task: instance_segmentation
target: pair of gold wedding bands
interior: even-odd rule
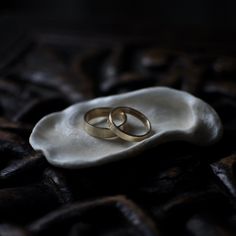
[[[109,107],[98,107],[100,108],[95,108],[88,111],[84,116],[84,128],[86,132],[90,135],[94,137],[106,139],[112,138],[117,136],[124,140],[132,142],[137,142],[142,140],[146,138],[150,135],[151,131],[151,124],[147,117],[144,114],[137,110],[129,107],[117,107],[113,108]],[[145,128],[145,133],[140,134],[136,135],[137,134],[132,134],[125,129],[125,127],[127,120],[127,114],[135,117],[142,122]],[[106,118],[108,127],[99,127],[97,124],[92,122],[100,118]],[[120,122],[117,125],[117,119]]]

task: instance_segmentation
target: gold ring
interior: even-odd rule
[[[112,109],[111,107],[99,107],[89,110],[84,116],[84,128],[86,132],[90,135],[94,137],[100,138],[104,138],[104,139],[108,138],[112,138],[116,136],[114,132],[113,132],[107,127],[101,127],[97,126],[98,122],[97,122],[99,118],[104,117],[107,119],[109,114]],[[121,115],[120,113],[121,122],[120,126],[126,122],[126,116],[123,112]],[[93,123],[93,119],[95,122],[96,123]]]
[[[115,133],[118,137],[127,141],[136,142],[140,141],[146,138],[150,135],[151,129],[151,124],[147,117],[142,113],[137,110],[134,109],[129,107],[116,107],[110,111],[108,119],[108,125],[111,131]],[[138,135],[131,134],[124,130],[123,127],[116,125],[114,121],[118,114],[119,116],[122,114],[129,114],[135,117],[141,121],[144,125],[147,131],[144,134]]]

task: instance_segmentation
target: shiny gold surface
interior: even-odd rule
[[[108,119],[108,123],[110,130],[122,139],[127,140],[125,141],[136,142],[141,141],[149,136],[151,131],[151,124],[147,117],[142,113],[137,110],[134,109],[129,107],[116,107],[110,111]],[[143,134],[139,135],[131,134],[126,131],[123,126],[119,125],[119,126],[115,124],[114,120],[116,119],[114,118],[120,117],[122,113],[127,114],[129,114],[135,117],[141,121],[144,125],[146,129],[146,132]]]
[[[117,135],[113,132],[107,127],[99,127],[98,124],[99,122],[92,123],[93,120],[98,120],[98,119],[103,117],[107,119],[108,119],[109,114],[112,109],[111,107],[100,107],[89,110],[84,116],[84,128],[86,132],[90,135],[94,137],[107,139],[108,138],[112,138],[116,136]],[[123,112],[119,117],[120,117],[121,125],[125,123],[126,121],[126,116]]]

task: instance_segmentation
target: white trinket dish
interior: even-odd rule
[[[30,143],[35,150],[39,150],[43,152],[49,163],[58,167],[74,169],[98,165],[116,160],[133,156],[141,151],[158,145],[161,143],[172,141],[186,141],[198,145],[208,145],[214,143],[221,137],[222,131],[222,125],[219,117],[212,107],[203,101],[195,97],[188,93],[165,87],[151,87],[123,94],[98,98],[88,101],[78,103],[69,107],[63,111],[50,114],[41,119],[36,125],[33,130],[30,137]],[[150,121],[152,125],[152,135],[145,139],[139,142],[130,142],[119,139],[120,138],[110,140],[95,138],[86,133],[83,127],[84,115],[88,110],[98,107],[116,107],[119,106],[129,106],[142,112]]]

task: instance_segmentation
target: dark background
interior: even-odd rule
[[[122,25],[122,27],[130,29],[130,25],[134,25],[134,31],[139,29],[136,24],[150,28],[160,27],[164,25],[174,28],[192,26],[192,27],[212,29],[229,29],[234,30],[236,23],[236,16],[235,12],[236,6],[236,1],[203,1],[205,0],[191,1],[186,0],[176,1],[165,0],[159,1],[114,1],[104,0],[100,1],[90,0],[70,0],[64,1],[60,0],[42,1],[30,1],[26,0],[18,1],[15,0],[2,4],[1,11],[2,15],[7,16],[13,16],[18,18],[18,23],[23,22],[27,25],[33,25],[35,24],[43,26],[64,26],[75,29],[78,27],[87,26],[91,27],[96,25],[107,26],[114,24]]]
[[[100,1],[90,0],[72,0],[30,1],[26,0],[1,2],[0,23],[1,36],[0,43],[0,56],[5,49],[10,47],[15,39],[22,35],[35,34],[37,39],[39,34],[44,34],[44,39],[59,43],[67,43],[64,36],[69,37],[72,35],[73,40],[68,39],[68,44],[71,44],[75,37],[87,36],[98,39],[99,37],[105,39],[120,40],[120,38],[128,38],[134,40],[151,40],[157,43],[161,46],[180,48],[210,49],[217,50],[223,47],[229,52],[236,52],[236,1],[206,1],[202,0],[196,1],[190,1],[186,0],[176,1],[165,0],[159,1],[114,1],[104,0]],[[55,36],[64,37],[55,40]]]

